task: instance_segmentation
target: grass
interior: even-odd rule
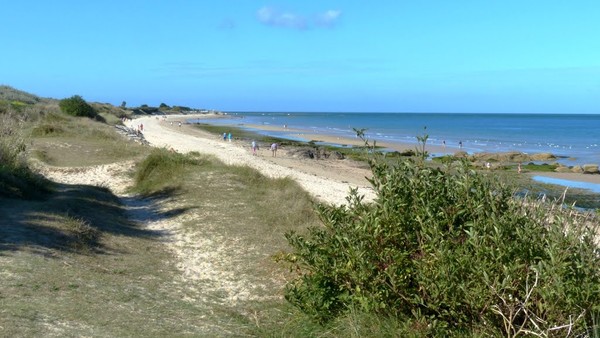
[[[66,186],[46,201],[13,204],[9,201],[2,201],[0,211],[2,215],[0,258],[3,268],[0,286],[1,321],[0,336],[165,336],[177,332],[193,331],[203,323],[198,319],[205,314],[185,300],[186,292],[173,278],[176,274],[175,268],[169,264],[171,257],[159,240],[161,234],[143,229],[129,221],[123,208],[110,193],[97,188]]]
[[[30,132],[33,137],[31,151],[35,158],[45,163],[55,166],[84,166],[105,164],[132,159],[137,159],[147,153],[148,149],[115,133],[114,127],[85,118],[75,118],[58,113],[47,115],[30,128]]]
[[[0,263],[6,268],[0,276],[0,336],[164,336],[181,335],[204,336],[270,335],[297,313],[282,298],[283,281],[287,272],[271,257],[288,246],[283,234],[290,229],[299,229],[317,222],[310,197],[294,182],[288,179],[270,180],[250,168],[226,166],[215,159],[197,154],[183,155],[156,148],[136,169],[138,180],[133,190],[149,197],[140,201],[143,211],[181,225],[180,235],[187,239],[177,250],[191,257],[200,252],[209,255],[199,262],[186,260],[182,263],[212,264],[214,268],[201,278],[183,277],[177,266],[178,259],[163,242],[172,240],[164,233],[145,229],[130,221],[120,200],[106,189],[80,185],[58,185],[56,191],[43,200],[23,201],[4,199],[0,201]],[[66,159],[58,158],[57,163],[67,163]]]
[[[528,171],[541,172],[554,172],[558,166],[559,165],[553,164],[546,164],[548,163],[539,164],[529,163],[522,166],[522,170]]]

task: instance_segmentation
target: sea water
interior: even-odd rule
[[[477,114],[455,113],[296,113],[228,112],[229,119],[220,119],[202,120],[204,123],[243,126],[249,124],[282,127],[286,126],[291,129],[301,129],[308,133],[350,137],[356,137],[355,129],[366,129],[365,134],[369,139],[394,143],[417,143],[417,136],[428,135],[428,144],[439,145],[445,142],[449,153],[458,150],[460,141],[463,150],[472,153],[485,151],[494,152],[517,151],[527,153],[551,153],[560,157],[559,161],[567,165],[572,165],[589,163],[600,164],[600,115],[590,114]],[[283,131],[258,131],[264,134],[282,137],[290,136],[295,133]]]
[[[559,185],[571,188],[583,189],[588,190],[595,193],[600,193],[600,184],[563,179],[549,177],[538,175],[532,177],[533,180],[544,183],[549,184]]]

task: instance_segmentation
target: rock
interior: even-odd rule
[[[586,174],[598,174],[600,173],[599,166],[595,164],[587,164],[583,165],[583,173]]]
[[[566,166],[562,165],[559,164],[557,168],[556,167],[555,172],[559,172],[564,173],[571,172],[572,170],[572,169]]]
[[[340,152],[336,151],[332,151],[329,157],[337,160],[341,160],[345,159],[345,155]]]
[[[290,149],[287,152],[289,156],[296,158],[307,158],[311,159],[316,157],[315,153],[313,148],[303,147],[300,148]]]
[[[466,158],[468,157],[468,153],[464,151],[459,151],[455,153],[454,156],[458,158]]]
[[[332,159],[341,160],[345,158],[343,154],[337,151],[328,151],[324,148],[301,147],[297,148],[288,149],[287,154],[290,156],[295,158],[316,159],[327,159],[331,158]]]
[[[506,161],[511,162],[522,162],[530,160],[530,159],[527,154],[522,153],[518,152],[508,152],[504,153],[499,153],[499,161],[506,162]]]
[[[530,156],[531,160],[538,161],[544,161],[555,160],[557,157],[554,155],[550,153],[537,153],[539,154],[534,154]]]
[[[581,166],[577,165],[571,168],[571,172],[576,173],[583,173],[583,168]]]
[[[149,143],[145,138],[142,132],[120,125],[115,125],[115,127],[119,133],[130,139],[143,145],[149,145]]]

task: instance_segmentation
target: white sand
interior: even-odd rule
[[[204,133],[189,125],[179,126],[178,122],[184,122],[189,119],[206,117],[206,115],[169,115],[167,119],[152,117],[143,117],[133,121],[137,124],[144,124],[144,137],[152,146],[164,147],[185,153],[195,151],[200,153],[214,155],[226,164],[249,166],[256,169],[266,176],[276,178],[290,177],[296,181],[307,191],[321,201],[336,204],[346,204],[345,199],[351,187],[356,187],[366,200],[374,199],[374,192],[365,178],[371,173],[366,169],[357,168],[351,161],[341,160],[303,160],[286,158],[285,149],[281,149],[277,152],[278,157],[274,158],[266,145],[262,145],[258,156],[253,156],[249,144],[237,142],[227,142],[208,133]]]

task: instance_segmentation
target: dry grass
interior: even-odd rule
[[[317,222],[309,196],[290,180],[270,180],[247,168],[226,166],[212,158],[190,155],[195,161],[185,162],[178,175],[165,175],[159,193],[147,198],[114,195],[108,189],[76,184],[57,184],[56,191],[37,201],[0,199],[0,308],[0,336],[253,336],[276,332],[292,311],[281,296],[287,270],[273,262],[272,256],[287,246],[283,233],[292,229],[299,229]],[[111,140],[83,138],[69,133],[37,138],[33,144],[37,151],[44,151],[51,164],[79,166],[121,160],[132,155],[93,150],[97,147],[110,148]],[[57,168],[65,175],[79,173]]]

